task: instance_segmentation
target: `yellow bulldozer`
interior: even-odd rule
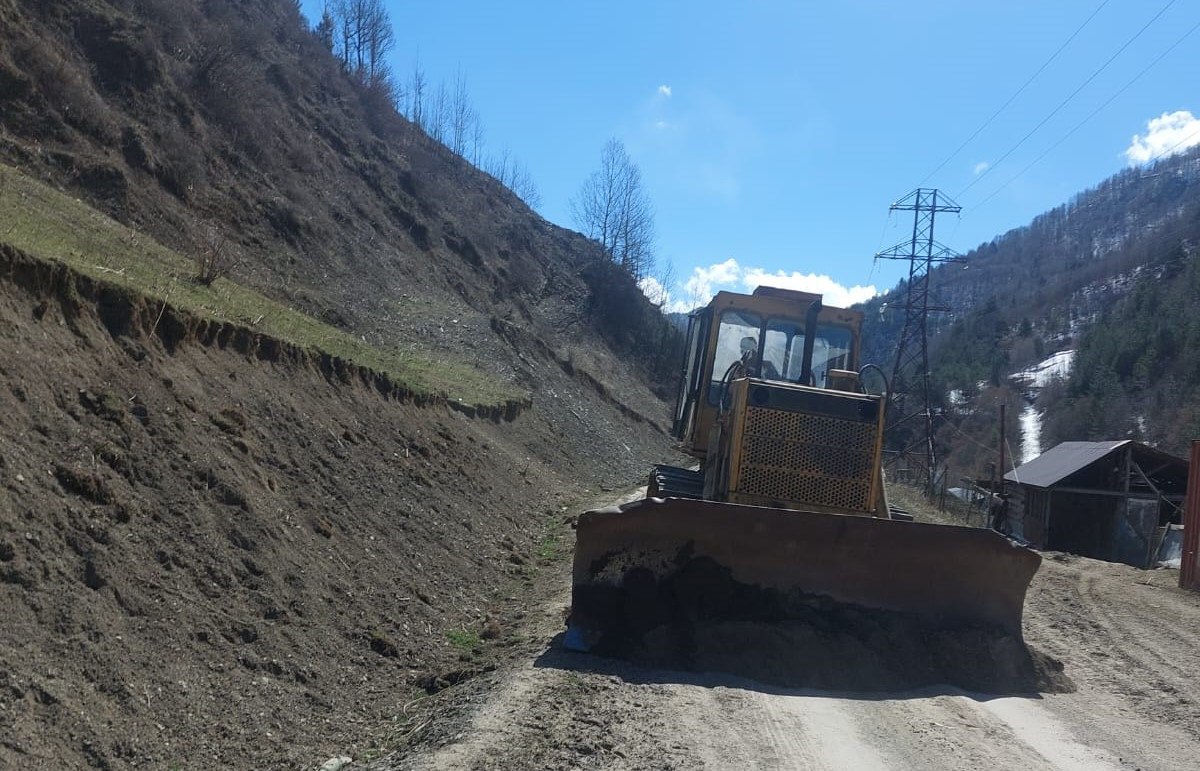
[[[690,318],[680,391],[671,432],[685,450],[699,461],[698,468],[659,466],[651,472],[646,498],[618,507],[586,512],[578,519],[571,608],[564,641],[566,648],[690,669],[722,669],[788,684],[870,687],[871,683],[829,677],[853,652],[874,646],[880,656],[917,645],[915,668],[926,667],[925,678],[881,674],[883,682],[899,685],[955,680],[968,687],[996,687],[996,678],[960,677],[964,657],[1016,660],[1022,658],[1021,618],[1026,590],[1041,561],[1039,555],[990,530],[913,522],[888,510],[881,462],[887,394],[867,392],[860,364],[862,313],[823,305],[821,295],[761,286],[751,295],[723,292]]]

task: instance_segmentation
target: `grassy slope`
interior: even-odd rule
[[[39,258],[63,263],[71,268],[96,279],[113,282],[202,317],[239,324],[302,347],[340,357],[387,374],[395,382],[418,394],[432,394],[477,405],[499,404],[521,395],[478,370],[463,363],[435,361],[396,349],[384,350],[224,278],[207,287],[194,280],[196,269],[192,260],[113,220],[90,207],[39,182],[6,165],[0,164],[0,240]]]

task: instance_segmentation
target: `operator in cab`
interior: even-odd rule
[[[772,380],[779,380],[783,379],[774,363],[766,359],[761,362],[761,371],[757,365],[757,340],[752,336],[745,336],[740,340],[741,360],[749,376]]]

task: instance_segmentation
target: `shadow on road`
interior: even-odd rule
[[[977,690],[943,682],[922,682],[912,670],[904,671],[904,661],[884,662],[865,673],[847,661],[844,666],[823,664],[813,667],[802,661],[785,668],[777,653],[765,655],[748,653],[723,657],[721,671],[706,671],[704,667],[680,666],[660,661],[630,661],[567,650],[562,644],[564,635],[560,632],[534,662],[534,667],[611,676],[631,684],[680,684],[707,688],[726,687],[776,695],[813,696],[860,700],[889,700],[924,699],[942,695],[964,696],[978,702],[1013,696],[1041,699],[1041,692],[1061,692],[1074,690],[1070,681],[1059,673],[1059,682],[1044,688],[1016,687],[1028,682],[1028,677],[1017,677],[1014,686]],[[1047,658],[1030,649],[1031,658]]]

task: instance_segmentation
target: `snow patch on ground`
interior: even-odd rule
[[[1026,402],[1020,416],[1021,439],[1020,446],[1020,463],[1026,463],[1039,456],[1042,452],[1040,439],[1042,431],[1042,415],[1032,402]]]
[[[1053,354],[1041,362],[1021,371],[1014,373],[1011,377],[1020,386],[1026,388],[1042,388],[1055,380],[1064,379],[1069,375],[1075,352],[1074,350],[1065,350]]]
[[[1020,463],[1027,463],[1042,453],[1041,438],[1044,414],[1036,408],[1036,402],[1041,389],[1055,381],[1064,379],[1069,376],[1074,357],[1075,350],[1065,350],[1053,354],[1036,364],[1011,375],[1012,382],[1023,391],[1025,403],[1020,416],[1021,439],[1020,446]]]

